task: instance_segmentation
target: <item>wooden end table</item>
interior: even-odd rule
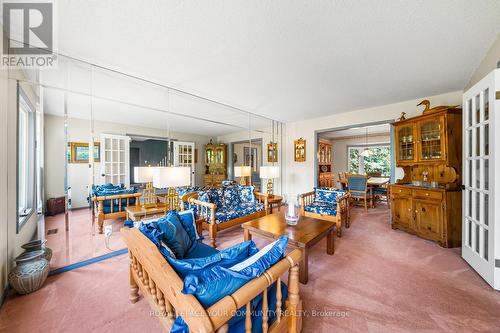
[[[273,241],[282,236],[289,236],[288,247],[292,249],[298,249],[302,251],[301,261],[299,267],[299,281],[305,285],[308,281],[308,249],[324,238],[327,237],[327,247],[326,252],[330,255],[334,255],[334,237],[335,223],[310,217],[301,216],[297,226],[289,226],[285,220],[284,212],[278,212],[241,224],[244,231],[244,240],[251,240],[253,235]]]
[[[160,217],[166,214],[166,206],[159,204],[155,207],[144,208],[140,205],[136,206],[126,206],[127,219],[134,221],[139,221],[143,219]]]
[[[281,196],[273,195],[272,197],[268,197],[268,201],[269,213],[272,214],[274,205],[276,205],[279,213],[280,211],[280,210],[283,198]]]

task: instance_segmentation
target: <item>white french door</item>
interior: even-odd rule
[[[174,166],[178,166],[189,167],[191,168],[191,186],[195,185],[195,166],[194,159],[195,147],[193,142],[174,141]]]
[[[111,183],[114,185],[124,184],[128,188],[130,184],[129,171],[129,147],[130,139],[128,136],[105,134],[100,134],[100,157],[101,183]]]
[[[494,187],[499,189],[500,181],[500,166],[494,156],[500,156],[500,148],[496,131],[499,127],[500,117],[494,113],[500,111],[500,69],[491,73],[466,92],[463,97],[463,180],[465,187],[462,198],[463,207],[462,242],[462,256],[483,278],[489,284],[496,289],[500,289],[500,263],[494,259],[500,257],[500,222],[497,214],[498,199],[495,195]]]

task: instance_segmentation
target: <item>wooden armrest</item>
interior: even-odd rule
[[[189,198],[189,203],[193,203],[193,204],[205,207],[211,210],[215,210],[217,206],[213,203],[202,201],[199,200],[194,198]]]
[[[304,193],[299,195],[300,198],[302,198],[313,195],[316,193],[313,191],[309,191],[311,192]]]

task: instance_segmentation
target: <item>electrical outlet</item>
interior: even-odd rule
[[[111,236],[113,232],[112,227],[112,225],[107,225],[104,227],[104,231],[105,237],[109,237]]]

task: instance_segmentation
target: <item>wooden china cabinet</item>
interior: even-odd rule
[[[332,171],[332,143],[324,141],[320,141],[318,144],[318,186],[323,187],[334,187],[334,181]]]
[[[220,187],[223,180],[227,178],[227,144],[214,144],[210,139],[210,143],[205,145],[205,166],[206,168],[204,178],[204,185],[207,186]]]
[[[394,124],[396,145],[396,166],[404,168],[405,176],[395,184],[390,186],[392,221],[392,229],[400,229],[416,235],[426,239],[437,241],[443,247],[456,247],[461,245],[461,204],[462,136],[462,109],[451,106],[441,106],[430,109],[428,103],[423,115],[416,117],[399,121]]]

